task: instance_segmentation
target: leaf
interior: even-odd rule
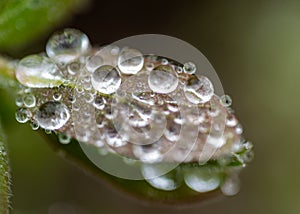
[[[9,213],[9,209],[10,201],[9,203],[10,195],[10,181],[9,166],[8,161],[6,148],[5,141],[5,137],[0,123],[0,213],[7,214],[5,213]]]
[[[84,0],[0,0],[0,47],[1,51],[9,51],[25,45],[33,41],[39,36],[48,32],[52,28],[57,25],[60,21],[70,16],[69,14],[73,12],[81,6],[82,8],[82,3],[87,2]]]

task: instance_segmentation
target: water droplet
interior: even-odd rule
[[[46,47],[46,52],[48,56],[61,63],[66,63],[70,62],[74,60],[84,53],[89,50],[90,46],[89,40],[87,36],[83,33],[78,30],[74,29],[64,29],[64,30],[53,34],[49,40],[48,41]]]
[[[91,80],[92,85],[94,89],[104,94],[111,94],[116,92],[117,91],[121,84],[121,78],[119,72],[113,67],[108,65],[104,65],[96,69],[92,75]]]
[[[16,120],[20,123],[26,123],[29,119],[31,117],[31,113],[28,109],[24,108],[20,108],[22,109],[17,110],[15,116]]]
[[[181,175],[180,168],[176,168],[170,171],[169,168],[171,168],[167,165],[159,163],[160,164],[153,164],[155,165],[149,164],[143,164],[141,170],[143,175],[147,182],[151,184],[155,188],[167,191],[171,191],[177,189],[182,183],[183,179]]]
[[[177,67],[176,68],[177,73],[179,73],[179,74],[183,72],[183,68],[179,66]]]
[[[148,83],[150,88],[155,92],[165,94],[169,93],[173,91],[177,88],[178,84],[178,81],[177,74],[172,68],[172,67],[165,65],[161,65],[150,71],[150,73],[148,79]]]
[[[127,144],[127,142],[121,138],[121,136],[119,135],[117,130],[113,127],[108,127],[105,131],[105,137],[107,144],[113,147],[119,147],[123,146]]]
[[[196,71],[196,66],[195,64],[191,62],[186,62],[188,63],[184,63],[183,70],[185,73],[190,74],[194,74]]]
[[[205,103],[211,99],[214,93],[214,91],[213,86],[211,82],[208,78],[204,76],[200,76],[199,78],[196,76],[192,76],[186,83],[184,87],[184,92],[187,99],[191,102],[195,104]]]
[[[147,145],[141,145],[143,146],[138,145],[134,145],[133,148],[133,152],[136,157],[143,162],[148,163],[155,163],[161,161],[163,157],[163,155],[160,151],[161,147],[158,142],[155,143]]]
[[[67,67],[68,72],[70,75],[74,75],[78,74],[81,70],[81,64],[77,62],[74,62],[70,63]]]
[[[53,94],[53,98],[56,102],[57,101],[61,100],[62,96],[62,94],[58,92],[57,92]]]
[[[172,120],[170,120],[167,122],[167,126],[165,130],[164,135],[169,141],[175,142],[179,140],[180,135],[181,125],[180,125],[176,123]]]
[[[25,94],[23,98],[23,100],[25,107],[30,108],[34,107],[36,104],[36,99],[34,95],[30,94]]]
[[[59,72],[57,67],[55,63],[49,59],[49,58],[38,55],[31,55],[24,58],[20,61],[16,70],[16,77],[20,83],[28,87],[35,88],[43,88],[59,86],[63,81],[62,74]]]
[[[58,129],[62,127],[66,124],[70,117],[70,113],[66,105],[60,102],[54,101],[50,101],[41,105],[35,116],[37,121],[41,127],[45,129],[52,130]]]
[[[15,104],[19,107],[21,107],[23,104],[23,97],[21,96],[17,96],[15,100]]]
[[[103,64],[103,58],[101,56],[95,55],[90,57],[89,57],[86,64],[86,68],[89,72],[93,73],[92,72]]]
[[[139,72],[143,67],[144,62],[144,58],[141,52],[135,49],[128,48],[124,48],[126,49],[122,50],[119,56],[118,61],[118,66],[121,72],[125,74],[135,74]]]
[[[226,125],[229,127],[233,127],[237,125],[238,123],[237,119],[232,115],[230,113],[228,116],[227,114]]]
[[[241,135],[243,132],[243,128],[241,124],[238,124],[235,129],[236,133],[236,134]]]
[[[105,106],[106,100],[105,101],[104,97],[100,96],[96,96],[96,97],[93,104],[95,108],[100,109],[98,110],[103,110]]]
[[[186,184],[192,189],[198,192],[205,193],[203,192],[208,192],[214,190],[218,188],[221,182],[221,176],[218,170],[210,168],[211,167],[198,167],[194,168],[191,168],[186,170],[184,174],[184,179]]]
[[[232,100],[230,96],[228,95],[222,95],[221,97],[221,101],[225,107],[230,107],[232,103]]]
[[[30,125],[33,131],[34,130],[38,130],[39,129],[39,125],[36,121],[32,121],[30,124]]]
[[[62,133],[61,132],[58,136],[59,142],[62,144],[69,144],[71,141],[71,137],[69,135]]]
[[[224,195],[231,196],[235,195],[239,192],[240,188],[240,181],[237,173],[233,173],[232,175],[228,175],[228,176],[225,181],[222,185],[221,187],[221,191],[222,191]]]
[[[163,58],[162,60],[161,58],[161,64],[163,65],[167,65],[169,63],[167,59]]]

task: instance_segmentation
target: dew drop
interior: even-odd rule
[[[68,29],[70,28],[66,29],[63,29],[65,30],[53,34],[48,41],[46,47],[46,52],[49,57],[54,59],[55,61],[66,64],[74,60],[84,53],[89,50],[90,46],[89,40],[87,36],[85,34],[78,30],[74,29]]]
[[[38,55],[31,55],[22,59],[19,63],[16,70],[16,77],[20,83],[24,85],[25,86],[33,88],[43,88],[59,86],[63,82],[63,78],[61,73],[59,72],[57,67],[55,63],[51,60],[49,58]]]
[[[124,48],[126,49],[122,50],[118,58],[118,66],[121,72],[125,74],[135,74],[139,72],[143,67],[144,63],[144,58],[141,52],[135,49],[128,48]]]
[[[192,76],[186,83],[184,87],[184,92],[187,99],[194,104],[197,104],[204,103],[210,100],[212,97],[214,93],[214,91],[213,86],[211,82],[208,78],[204,76],[200,76],[199,78],[196,76]]]
[[[225,107],[230,107],[232,103],[232,100],[230,96],[228,95],[222,95],[221,97],[221,101]]]
[[[62,96],[62,94],[58,92],[57,92],[53,94],[53,98],[56,102],[57,101],[61,100]]]
[[[180,135],[181,125],[180,125],[176,123],[172,120],[169,120],[167,123],[166,130],[165,128],[164,136],[170,141],[175,142],[179,140]]]
[[[92,75],[91,80],[92,85],[94,89],[104,94],[111,94],[116,92],[117,91],[121,84],[121,78],[119,72],[113,67],[108,65],[104,65],[96,69]]]
[[[143,164],[141,168],[142,174],[148,183],[149,183],[155,188],[167,191],[171,191],[176,189],[180,186],[181,186],[183,179],[180,172],[179,168],[176,168],[170,171],[170,167],[168,165],[159,163],[160,164]]]
[[[221,187],[221,191],[222,191],[224,195],[231,196],[235,195],[239,192],[240,188],[240,183],[237,172],[232,174],[233,175],[228,175],[228,176],[225,181],[222,185]]]
[[[196,66],[195,64],[191,62],[186,62],[188,63],[184,63],[183,70],[185,73],[190,74],[194,74],[196,71]]]
[[[36,121],[32,121],[30,124],[30,125],[33,131],[34,130],[38,130],[39,129],[39,125]]]
[[[30,108],[34,107],[36,104],[36,99],[34,95],[30,94],[25,94],[23,98],[23,100],[25,107]]]
[[[86,68],[89,72],[93,73],[92,72],[103,64],[103,58],[101,56],[95,55],[90,57],[89,57],[86,64]]]
[[[186,184],[192,189],[198,192],[205,193],[203,192],[208,192],[214,190],[218,188],[221,182],[221,176],[218,170],[209,168],[210,167],[198,167],[194,168],[191,168],[186,170],[184,174],[184,179]]]
[[[120,135],[119,135],[117,130],[113,127],[108,127],[105,131],[105,137],[107,144],[113,147],[119,147],[123,146],[127,144],[127,142],[122,139]]]
[[[74,62],[70,63],[67,67],[68,72],[70,75],[74,75],[78,74],[81,70],[81,66],[80,63],[76,62]]]
[[[66,124],[70,117],[70,113],[66,105],[60,102],[56,101],[50,101],[41,105],[35,116],[37,121],[42,128],[49,130],[54,130],[58,129],[62,127]]]
[[[96,97],[93,104],[95,108],[100,109],[98,110],[103,110],[105,106],[106,101],[105,101],[104,97],[100,96],[96,96]]]
[[[158,142],[155,143],[147,145],[134,145],[133,148],[133,152],[136,157],[143,162],[148,163],[155,163],[161,161],[163,157],[163,155],[160,151],[161,147]]]
[[[148,82],[150,89],[157,93],[167,94],[173,91],[177,88],[178,84],[178,81],[177,74],[173,69],[172,67],[165,65],[161,65],[150,71],[150,73],[148,78]]]
[[[71,137],[69,135],[62,133],[61,132],[58,136],[59,142],[62,144],[69,144],[71,141]]]
[[[20,108],[22,109],[17,110],[15,116],[16,120],[20,123],[26,123],[29,119],[31,117],[31,113],[28,109],[24,108]]]

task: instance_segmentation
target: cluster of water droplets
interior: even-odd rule
[[[119,47],[111,45],[96,49],[92,49],[87,36],[79,31],[72,28],[53,34],[46,46],[46,53],[28,56],[20,61],[16,71],[16,77],[22,85],[16,99],[16,104],[19,108],[16,112],[16,120],[21,123],[29,122],[33,130],[44,129],[46,133],[57,132],[59,141],[63,144],[70,143],[72,138],[96,146],[99,150],[99,155],[105,155],[109,153],[117,153],[142,162],[142,173],[150,184],[156,188],[169,191],[179,188],[183,182],[192,189],[198,192],[207,192],[220,187],[225,194],[232,195],[237,191],[236,176],[240,168],[229,173],[226,168],[234,162],[243,167],[251,158],[252,143],[242,141],[242,128],[233,114],[230,106],[233,100],[227,95],[220,97],[214,95],[213,85],[209,78],[201,75],[196,76],[197,67],[193,62],[179,63],[164,57],[153,55],[144,55],[138,50],[128,47]],[[209,168],[205,166],[189,168],[177,167],[164,175],[156,176],[164,169],[164,165],[159,163],[176,162],[193,162],[198,163],[222,159],[217,168]],[[194,132],[193,127],[197,129],[194,142],[186,142]],[[195,111],[188,106],[197,106]],[[185,116],[181,114],[184,106]],[[209,155],[201,156],[204,152]],[[222,131],[221,137],[217,134]],[[221,118],[225,120],[223,125]]]

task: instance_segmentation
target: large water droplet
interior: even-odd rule
[[[116,92],[120,86],[121,84],[121,78],[119,72],[113,66],[105,65],[96,69],[92,75],[91,80],[92,85],[94,89],[104,94],[111,94]]]
[[[169,93],[173,91],[177,88],[178,84],[178,81],[177,74],[173,69],[173,68],[167,65],[161,65],[150,71],[150,73],[148,79],[148,83],[150,88],[155,92],[165,94]]]
[[[63,81],[63,78],[56,65],[53,61],[46,57],[45,57],[38,55],[31,55],[24,58],[20,61],[16,70],[16,77],[20,83],[28,87],[35,88],[42,88],[53,87],[61,85]]]
[[[143,164],[141,170],[144,177],[152,186],[158,189],[164,190],[167,191],[171,191],[176,189],[182,184],[183,178],[182,176],[179,168],[176,168],[170,171],[170,166],[164,164],[158,163],[160,164]]]
[[[193,76],[187,81],[184,87],[184,90],[186,98],[191,102],[195,104],[205,103],[206,102],[210,100],[214,93],[214,89],[212,84],[210,80],[206,77],[205,76],[201,76],[198,78],[197,76]]]
[[[122,50],[119,56],[118,61],[118,66],[121,72],[125,74],[135,74],[139,72],[143,67],[144,62],[144,58],[141,52],[135,49],[128,48],[124,48],[126,49]]]
[[[205,193],[203,192],[208,192],[214,190],[219,187],[220,184],[222,179],[220,178],[222,177],[217,169],[215,169],[208,167],[199,167],[194,168],[191,168],[186,170],[184,174],[184,179],[186,184],[192,189],[198,192]]]
[[[36,121],[39,123],[40,127],[41,127],[48,130],[54,130],[58,129],[62,127],[66,124],[70,117],[70,113],[66,105],[60,102],[54,101],[50,101],[41,105],[35,116]]]
[[[49,40],[48,41],[46,47],[46,52],[48,56],[54,59],[58,62],[62,63],[66,63],[70,62],[74,60],[87,51],[90,47],[89,39],[88,38],[85,34],[78,30],[74,29],[64,29],[64,30],[53,34]]]

